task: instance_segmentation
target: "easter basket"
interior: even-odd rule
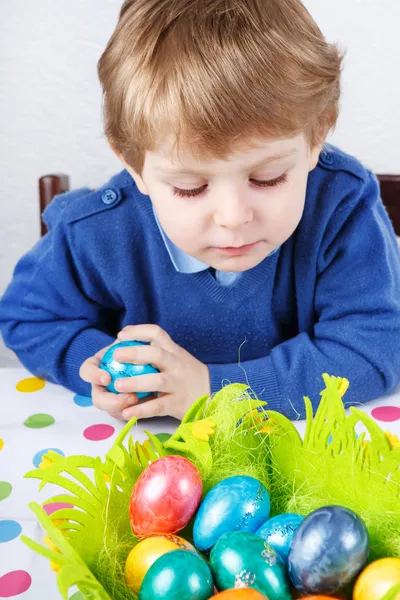
[[[81,598],[104,600],[131,600],[137,596],[126,586],[124,569],[128,554],[139,541],[132,531],[128,510],[133,487],[146,467],[159,458],[175,454],[189,459],[200,471],[204,495],[223,479],[237,475],[249,475],[260,481],[269,491],[271,502],[271,515],[294,513],[305,516],[322,506],[337,505],[349,508],[359,515],[367,526],[370,542],[369,562],[386,557],[400,557],[400,443],[382,431],[372,418],[353,406],[347,416],[342,399],[349,383],[345,379],[323,375],[325,385],[317,412],[314,417],[310,398],[304,398],[306,413],[306,428],[303,440],[292,422],[278,412],[265,410],[265,403],[255,398],[248,387],[240,384],[231,384],[220,390],[213,398],[203,397],[194,404],[172,436],[155,436],[147,432],[148,439],[142,444],[134,440],[130,431],[137,420],[133,419],[123,429],[104,458],[85,456],[63,456],[51,451],[44,457],[46,467],[27,472],[26,477],[40,479],[40,488],[51,482],[64,490],[44,503],[66,503],[72,507],[60,509],[48,516],[42,507],[35,503],[29,505],[47,534],[43,545],[21,535],[22,542],[51,561],[61,596],[67,598],[71,588],[79,588]],[[381,600],[399,600],[400,585],[396,585],[383,596]],[[192,542],[192,522],[179,535]]]

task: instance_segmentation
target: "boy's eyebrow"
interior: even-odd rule
[[[176,166],[164,166],[158,165],[154,167],[155,171],[160,172],[166,174],[193,174],[212,175],[211,173],[201,170],[192,169]],[[267,157],[248,167],[248,170],[252,170],[268,163],[283,159],[297,153],[297,148],[291,148],[286,151]]]

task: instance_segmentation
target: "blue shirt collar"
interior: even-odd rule
[[[209,265],[196,258],[191,256],[180,249],[171,241],[163,230],[153,207],[154,216],[164,243],[173,265],[178,272],[190,274],[200,272],[208,269]]]

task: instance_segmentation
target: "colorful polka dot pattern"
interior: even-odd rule
[[[24,570],[15,570],[4,574],[0,578],[0,598],[11,598],[23,594],[30,588],[32,581],[31,575]],[[0,520],[0,544],[10,542],[18,538],[22,531],[22,527],[17,521],[11,520]],[[33,377],[20,380],[16,386],[17,391],[26,393],[39,391],[45,387],[45,381],[39,378]],[[54,418],[49,415],[37,414],[26,419],[24,425],[29,428],[41,428],[46,427],[54,423]],[[12,485],[6,481],[0,481],[0,501],[6,500],[12,493]],[[0,438],[0,451],[4,446],[4,441]]]
[[[51,450],[63,456],[64,456],[64,454],[60,449],[56,448],[48,448],[41,450],[34,455],[33,459],[33,463],[35,467],[39,468],[39,467],[42,462],[44,456]]]
[[[91,397],[89,396],[75,395],[73,399],[75,404],[78,406],[82,407],[86,407],[93,406],[93,402]]]
[[[375,408],[371,411],[372,417],[378,421],[385,422],[394,422],[400,419],[400,407],[392,406],[383,406]]]
[[[0,520],[0,543],[8,542],[15,539],[21,534],[22,528],[18,522],[11,520]]]
[[[102,424],[94,425],[89,427],[84,430],[83,434],[85,438],[91,441],[101,441],[109,438],[115,433],[115,428],[110,425]]]
[[[12,485],[8,482],[4,481],[0,481],[0,501],[6,499],[11,493],[12,489]]]
[[[0,598],[8,598],[17,596],[22,594],[27,591],[30,587],[32,582],[31,576],[27,572],[23,570],[17,570],[4,574],[0,579]]]
[[[67,508],[73,508],[72,504],[58,502],[56,503],[51,503],[45,504],[43,505],[43,509],[46,513],[49,516],[55,512],[62,509]]]
[[[0,578],[0,598],[11,598],[23,594],[30,588],[32,581],[31,575],[24,570],[15,570],[4,574]],[[84,438],[90,441],[101,441],[110,438],[115,432],[115,428],[107,424],[96,424],[85,428],[82,433]],[[4,519],[0,521],[0,544],[11,542],[19,537],[22,531],[22,527],[17,521]],[[43,413],[34,413],[26,418],[23,424],[26,428],[33,430],[39,430],[55,425],[55,419],[51,414]],[[46,382],[42,379],[37,377],[29,377],[19,381],[15,387],[19,393],[31,393],[38,392],[46,386]],[[32,457],[34,466],[44,468],[51,466],[51,460],[43,458],[51,450],[63,456],[64,452],[58,448],[53,447],[40,450]],[[91,397],[76,394],[72,399],[76,406],[83,408],[94,406]],[[61,503],[43,504],[43,509],[48,515],[65,508],[72,508],[73,504]],[[0,501],[4,501],[11,496],[13,489],[12,485],[7,481],[0,481]],[[84,600],[84,596],[80,592],[76,592],[68,600]],[[0,437],[0,452],[4,447],[4,440]]]
[[[45,387],[45,382],[42,378],[32,377],[21,380],[16,386],[16,389],[20,392],[26,392],[24,393],[34,392],[38,391]]]
[[[47,414],[34,414],[29,417],[24,421],[24,425],[29,428],[35,429],[39,429],[47,427],[54,424],[55,420],[53,417]]]

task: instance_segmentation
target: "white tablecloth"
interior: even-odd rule
[[[82,454],[104,457],[123,424],[94,408],[89,398],[76,396],[63,388],[32,378],[28,372],[21,368],[9,369],[0,369],[0,598],[17,597],[26,600],[56,600],[60,597],[57,590],[54,573],[49,568],[48,561],[32,552],[18,539],[21,532],[39,542],[44,536],[27,505],[30,501],[42,502],[56,493],[57,489],[47,485],[42,492],[38,493],[39,481],[30,479],[23,479],[24,474],[40,462],[41,454],[48,449],[55,449],[67,455]],[[366,405],[363,409],[377,420],[382,428],[400,436],[400,392]],[[173,419],[153,419],[140,422],[133,434],[140,442],[145,438],[144,429],[157,433],[174,431],[179,423]],[[296,425],[300,432],[304,433],[304,421],[299,421]],[[81,597],[76,595],[74,600]]]

